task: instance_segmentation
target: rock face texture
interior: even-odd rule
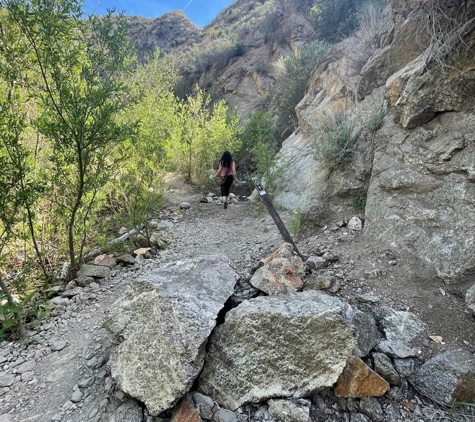
[[[458,22],[458,33],[443,34],[444,40],[452,43],[449,51],[434,43],[436,38],[428,29],[427,21],[429,2],[393,0],[380,16],[384,23],[377,36],[379,43],[375,50],[364,52],[366,56],[355,56],[355,50],[361,45],[365,34],[359,33],[335,46],[319,60],[307,85],[307,93],[297,108],[300,129],[285,141],[281,150],[285,170],[278,184],[276,202],[288,208],[301,208],[303,234],[317,226],[322,227],[339,219],[350,219],[356,199],[365,198],[363,235],[368,239],[386,242],[421,263],[421,277],[439,277],[447,283],[464,281],[475,273],[475,169],[475,60],[474,3],[470,2],[452,18]],[[318,152],[328,141],[319,129],[325,116],[343,113],[352,125],[355,145],[350,162],[335,169],[335,164],[318,158]],[[453,13],[452,2],[440,2],[439,6]],[[382,113],[378,124],[374,125],[378,112]],[[444,19],[444,14],[437,14],[435,19]]]
[[[199,380],[199,389],[227,408],[235,410],[245,402],[257,402],[271,398],[288,397],[299,398],[307,395],[319,387],[330,386],[334,383],[346,364],[346,360],[355,347],[354,331],[345,320],[343,303],[335,298],[313,290],[301,293],[291,293],[287,295],[260,297],[245,302],[227,314],[225,323],[216,332],[211,340],[206,362]]]
[[[156,415],[171,407],[189,390],[202,368],[208,338],[216,323],[217,315],[232,292],[237,278],[228,258],[218,255],[181,261],[146,273],[130,285],[123,297],[116,302],[106,319],[105,325],[115,338],[123,340],[112,353],[110,361],[111,373],[121,390],[145,403],[151,414]]]

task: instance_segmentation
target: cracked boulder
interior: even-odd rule
[[[208,337],[216,324],[217,315],[231,295],[238,277],[230,260],[222,254],[180,261],[147,272],[131,283],[125,293],[112,307],[106,318],[105,325],[112,335],[119,343],[111,354],[110,364],[112,376],[121,390],[144,403],[152,415],[156,415],[174,406],[189,389],[202,369]]]
[[[244,403],[261,401],[273,398],[303,398],[319,388],[333,385],[342,371],[356,344],[354,331],[344,316],[344,305],[340,300],[318,291],[308,291],[276,296],[262,296],[245,302],[227,314],[225,323],[217,329],[211,340],[205,366],[199,380],[199,390],[211,397],[226,408],[235,410]]]

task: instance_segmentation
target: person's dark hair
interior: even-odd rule
[[[233,162],[232,157],[229,151],[225,151],[222,156],[220,163],[221,163],[222,167],[230,168]]]

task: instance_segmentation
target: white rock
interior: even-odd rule
[[[348,228],[351,230],[357,231],[361,231],[362,229],[362,222],[358,217],[354,216],[355,217],[352,217],[348,223]]]

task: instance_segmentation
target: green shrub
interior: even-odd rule
[[[353,134],[354,130],[354,124],[348,120],[348,116],[342,112],[337,112],[332,114],[325,114],[321,120],[318,130],[316,142],[316,155],[317,159],[326,163],[332,168],[335,168],[348,163],[351,161],[357,139]]]
[[[354,210],[359,213],[363,213],[365,209],[366,205],[367,195],[367,191],[361,191],[354,196],[351,201],[351,205]]]
[[[367,128],[370,133],[374,133],[381,128],[386,113],[383,107],[380,110],[369,118],[367,125]]]
[[[317,41],[308,46],[278,60],[275,66],[276,73],[275,84],[270,94],[271,100],[271,107],[277,116],[277,120],[276,124],[279,137],[284,139],[292,133],[296,128],[298,124],[295,108],[305,95],[305,91],[306,85],[318,57],[328,49],[328,43]]]
[[[357,17],[357,12],[362,5],[368,0],[314,0],[314,4],[310,11],[310,16],[314,22],[319,38],[329,42],[336,42],[350,35],[357,27],[358,20]]]

